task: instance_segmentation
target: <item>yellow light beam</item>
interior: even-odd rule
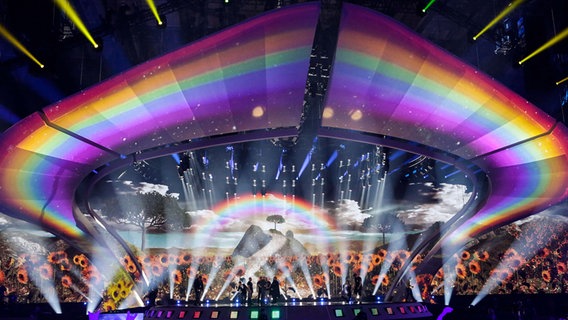
[[[563,78],[563,79],[556,82],[555,84],[558,85],[566,81],[568,81],[568,77],[567,77]]]
[[[0,35],[1,35],[9,42],[20,51],[36,63],[40,68],[44,68],[44,65],[27,50],[24,45],[15,38],[5,27],[0,24]]]
[[[518,62],[520,64],[519,65],[525,62],[531,58],[552,46],[559,42],[568,36],[568,28],[567,28],[558,34],[543,45],[530,54],[526,57]]]
[[[91,35],[79,16],[68,0],[54,0],[57,6],[68,16],[84,35],[92,44],[94,48],[98,48],[99,46]]]
[[[163,22],[160,17],[158,13],[157,8],[153,0],[146,0],[147,3],[151,11],[156,19],[158,26],[162,26],[163,24]]]
[[[487,25],[476,35],[473,38],[473,40],[477,40],[479,37],[505,17],[507,15],[519,6],[525,0],[516,0],[511,3],[500,13]]]

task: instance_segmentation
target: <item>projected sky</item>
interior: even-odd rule
[[[0,210],[9,215],[35,223],[67,239],[81,241],[87,236],[82,226],[85,222],[74,211],[73,199],[80,182],[94,170],[113,160],[131,157],[135,152],[191,139],[242,133],[242,141],[249,139],[247,133],[258,130],[298,127],[301,120],[308,67],[319,11],[318,4],[309,4],[279,10],[227,30],[142,65],[31,115],[15,125],[1,137],[0,144],[6,152],[0,163]],[[487,175],[492,188],[483,208],[453,233],[455,241],[532,214],[564,199],[568,185],[568,162],[566,158],[568,135],[566,128],[508,89],[377,13],[345,3],[336,53],[321,126],[388,136],[434,148],[478,165]]]

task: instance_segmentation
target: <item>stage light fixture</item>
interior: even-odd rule
[[[164,15],[159,15],[159,19],[157,19],[156,23],[158,28],[163,29],[167,27],[167,17]]]
[[[22,43],[17,40],[5,27],[0,24],[0,35],[1,35],[10,43],[29,58],[37,64],[40,68],[44,68],[44,65],[27,50]]]
[[[340,318],[344,316],[343,310],[341,309],[337,309],[333,310],[335,311],[335,316],[336,318]]]
[[[271,315],[273,320],[274,319],[280,319],[280,310],[276,309],[277,310],[272,310]]]
[[[568,36],[568,28],[566,28],[559,34],[558,34],[544,44],[526,57],[518,62],[520,64],[519,65],[523,63],[545,50],[551,47],[562,40]]]
[[[250,315],[250,319],[258,319],[259,315],[259,311],[257,310],[251,310]]]
[[[96,46],[93,46],[93,49],[97,52],[102,52],[104,45],[102,38],[98,37],[96,38],[94,38],[94,40],[96,44]]]
[[[476,35],[473,38],[473,40],[476,40],[499,21],[502,19],[519,6],[525,0],[516,0],[511,3],[502,11],[487,25]]]

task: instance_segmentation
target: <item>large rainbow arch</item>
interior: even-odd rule
[[[6,152],[0,160],[0,212],[34,223],[70,241],[83,243],[92,236],[90,223],[78,208],[75,197],[81,183],[110,164],[133,162],[140,151],[169,152],[166,147],[184,141],[196,141],[206,146],[209,142],[199,139],[213,136],[238,141],[294,135],[301,121],[304,95],[310,56],[318,19],[319,4],[310,3],[281,9],[241,24],[153,60],[32,114],[9,129],[0,138],[0,145]],[[337,47],[320,132],[324,135],[360,139],[348,133],[356,132],[383,142],[385,137],[395,139],[398,146],[419,145],[452,159],[477,166],[485,174],[490,187],[481,205],[466,219],[460,220],[448,238],[455,242],[538,212],[565,199],[568,191],[567,128],[502,85],[417,36],[392,20],[372,11],[344,3]]]

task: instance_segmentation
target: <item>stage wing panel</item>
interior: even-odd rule
[[[304,94],[310,56],[319,12],[319,4],[306,4],[275,11],[223,31],[179,50],[143,64],[50,106],[16,124],[1,136],[0,143],[7,152],[0,160],[0,210],[8,215],[34,223],[69,240],[80,242],[88,236],[79,228],[73,213],[75,192],[82,180],[97,169],[117,159],[123,159],[138,151],[163,146],[185,140],[246,131],[298,127],[302,115]]]
[[[455,239],[462,239],[524,217],[565,199],[568,186],[566,152],[567,133],[564,126],[507,88],[426,41],[391,19],[376,12],[345,3],[342,14],[337,48],[322,123],[323,127],[354,130],[411,141],[458,158],[473,162],[485,171],[490,181],[490,194],[480,212],[463,225]]]

